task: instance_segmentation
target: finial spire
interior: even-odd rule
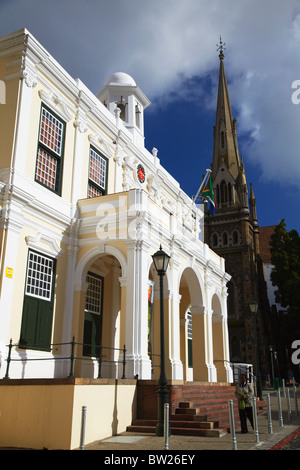
[[[226,44],[222,42],[221,36],[220,35],[220,39],[219,46],[217,43],[217,51],[221,51],[219,52],[219,56],[220,60],[224,59],[224,55],[223,51],[226,50],[225,45]]]

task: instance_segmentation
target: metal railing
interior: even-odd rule
[[[89,347],[92,345],[76,342],[74,336],[70,343],[51,343],[49,349],[50,351],[61,346],[70,346],[71,348],[70,356],[53,355],[52,357],[42,357],[38,358],[34,357],[28,358],[16,358],[12,357],[12,349],[15,348],[35,350],[39,350],[43,351],[45,349],[45,345],[35,345],[33,346],[26,344],[26,348],[23,344],[16,343],[14,345],[11,338],[9,345],[7,345],[8,349],[6,372],[4,378],[9,379],[9,374],[11,362],[45,361],[53,360],[57,361],[62,360],[70,360],[70,370],[68,378],[75,378],[74,371],[76,360],[82,360],[86,361],[90,360],[94,362],[96,358],[98,362],[98,373],[97,378],[102,378],[102,367],[103,363],[122,364],[122,379],[126,379],[125,371],[126,367],[126,349],[124,344],[123,349],[106,347],[101,344],[96,347],[99,352],[96,356],[79,356],[75,354],[75,350],[76,346]],[[103,359],[103,350],[123,351],[123,357],[121,361]]]

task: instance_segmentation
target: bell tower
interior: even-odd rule
[[[225,259],[225,270],[232,276],[228,286],[228,322],[230,342],[230,354],[232,362],[239,362],[255,364],[255,350],[252,338],[254,338],[254,321],[249,306],[250,302],[256,300],[259,306],[258,313],[258,321],[261,338],[267,342],[266,316],[269,309],[266,291],[263,287],[264,283],[264,277],[259,249],[258,225],[256,211],[256,203],[253,189],[251,184],[250,196],[248,201],[248,187],[244,162],[239,153],[237,134],[237,123],[232,114],[224,63],[224,45],[221,39],[218,47],[220,64],[215,126],[214,127],[214,141],[211,174],[216,210],[216,214],[205,213],[204,226],[204,240],[216,253]],[[261,354],[262,362],[268,361],[263,350]]]
[[[144,111],[150,103],[148,99],[136,84],[133,78],[129,75],[123,72],[118,72],[111,75],[106,81],[104,86],[97,95],[97,97],[108,109],[112,114],[116,115],[116,118],[122,121],[123,125],[131,132],[135,145],[140,146],[144,146]]]
[[[243,162],[240,157],[237,139],[237,130],[236,119],[233,118],[232,113],[224,65],[224,45],[220,39],[219,54],[220,64],[218,94],[217,101],[216,120],[214,130],[214,144],[212,168],[212,178],[214,185],[215,202],[219,208],[231,208],[239,206],[247,208],[248,204],[248,194],[246,176]]]

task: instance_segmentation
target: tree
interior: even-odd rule
[[[300,333],[300,238],[297,231],[293,229],[289,233],[286,229],[285,219],[282,219],[280,223],[277,225],[271,238],[270,249],[271,247],[271,260],[273,267],[271,274],[271,278],[272,284],[276,287],[275,296],[276,302],[282,306],[287,312],[286,322],[287,324],[287,332],[290,339]]]

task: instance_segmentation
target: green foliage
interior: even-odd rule
[[[288,322],[290,331],[295,327],[299,332],[300,318],[300,238],[296,230],[292,230],[287,232],[284,218],[276,227],[274,233],[271,238],[271,261],[274,267],[271,273],[271,280],[273,285],[277,287],[275,294],[276,302],[280,304],[288,313]]]

